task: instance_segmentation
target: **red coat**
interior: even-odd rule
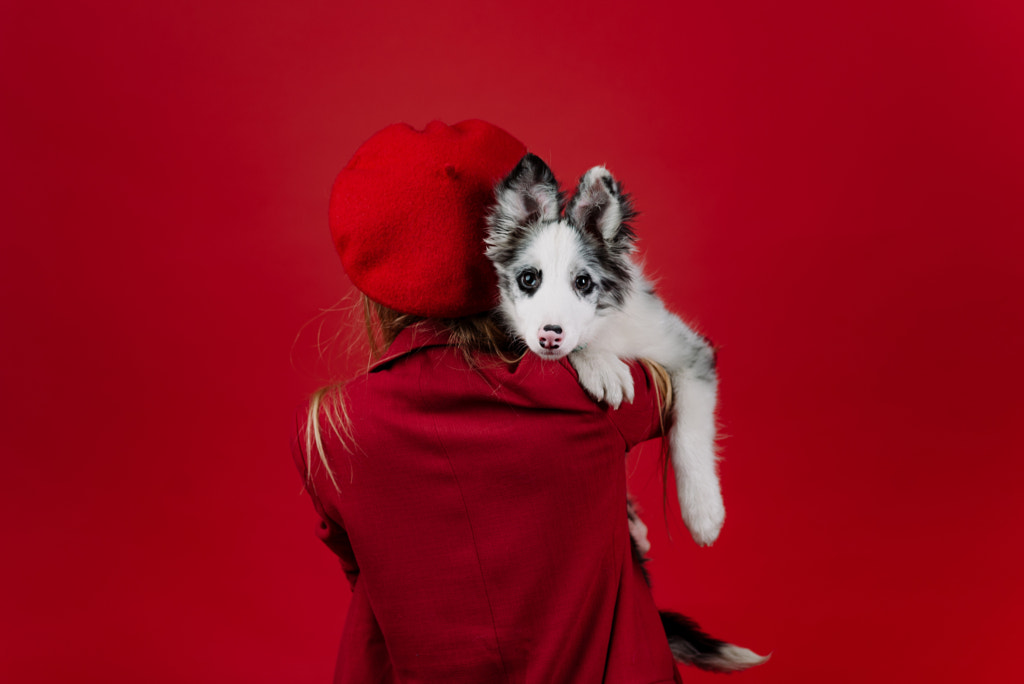
[[[486,356],[475,370],[446,341],[446,333],[421,327],[404,330],[381,361],[345,387],[344,397],[358,448],[350,454],[332,437],[325,446],[342,492],[336,492],[321,468],[314,468],[312,499],[322,519],[319,535],[340,558],[353,592],[337,662],[335,682],[527,683],[598,682],[643,684],[680,681],[650,592],[631,556],[627,524],[624,455],[634,445],[659,433],[653,384],[640,365],[633,365],[636,400],[614,412],[586,397],[569,362],[550,362],[530,354],[514,367]],[[296,461],[305,475],[303,453],[295,446]]]

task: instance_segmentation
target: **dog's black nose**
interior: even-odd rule
[[[553,332],[556,334],[562,334],[562,328],[557,325],[545,325],[543,329],[544,331],[548,331]]]

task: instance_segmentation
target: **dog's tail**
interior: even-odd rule
[[[661,611],[660,615],[673,657],[679,662],[713,672],[730,672],[743,670],[766,662],[770,656],[762,656],[748,649],[715,639],[703,632],[693,620],[677,613]]]

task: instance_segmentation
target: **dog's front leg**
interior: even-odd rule
[[[682,516],[694,540],[701,545],[709,545],[716,540],[724,522],[725,511],[718,479],[715,449],[715,413],[717,394],[716,354],[709,341],[690,328],[677,316],[668,311],[660,300],[647,290],[648,294],[628,304],[627,309],[632,317],[632,325],[613,328],[635,335],[635,331],[658,331],[620,343],[623,349],[632,348],[635,355],[658,363],[670,374],[673,393],[673,423],[668,438]]]
[[[673,410],[675,423],[671,433],[671,455],[682,516],[694,540],[701,545],[711,545],[717,538],[726,517],[718,475],[714,445],[715,437],[715,423],[714,414],[717,390],[715,379],[685,371],[673,373],[675,400]]]
[[[586,392],[597,401],[603,401],[613,408],[618,408],[623,401],[632,402],[634,398],[634,389],[632,375],[629,365],[611,352],[600,350],[591,346],[571,353],[568,358],[579,375],[579,382]]]

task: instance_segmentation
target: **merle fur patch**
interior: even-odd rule
[[[602,312],[622,306],[633,284],[629,258],[635,247],[635,235],[630,222],[637,216],[630,198],[604,168],[596,167],[582,176],[574,195],[562,211],[564,197],[550,168],[536,155],[528,153],[495,189],[496,202],[487,217],[486,253],[498,270],[500,287],[506,292],[513,288],[516,275],[507,272],[523,248],[546,226],[561,220],[577,231],[582,247],[580,255],[598,293],[597,310]]]

